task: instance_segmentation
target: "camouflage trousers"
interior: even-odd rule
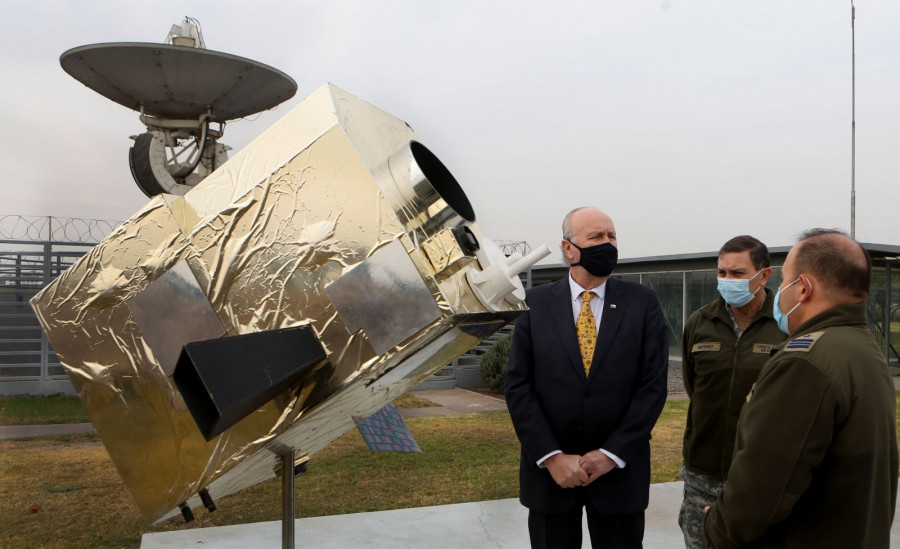
[[[710,476],[692,472],[681,466],[681,477],[684,481],[684,496],[678,519],[678,523],[683,533],[686,549],[708,549],[704,534],[703,526],[705,518],[704,508],[715,503],[718,493],[723,485],[722,481]]]

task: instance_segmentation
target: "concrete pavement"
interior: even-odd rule
[[[413,417],[464,414],[476,412],[506,410],[505,401],[496,397],[461,388],[454,389],[413,391],[414,395],[438,405],[434,407],[420,408],[408,408],[400,409],[401,417]],[[0,439],[27,438],[52,435],[80,434],[93,431],[93,425],[89,423],[72,424],[32,425],[0,426]],[[685,393],[670,393],[669,400],[682,400],[686,398]]]
[[[42,436],[78,434],[95,431],[92,423],[78,423],[76,424],[63,424],[29,425],[0,426],[0,439],[30,438]]]
[[[429,401],[440,406],[425,408],[410,408],[400,409],[401,417],[413,417],[439,415],[449,415],[491,411],[506,410],[506,402],[500,398],[461,388],[454,389],[413,391],[410,394]]]
[[[416,548],[447,549],[497,548],[502,549],[525,549],[530,546],[527,529],[527,510],[515,499],[500,500],[300,519],[295,520],[295,547],[314,547],[318,549],[343,549],[349,547],[375,549]],[[243,549],[247,547],[279,547],[281,543],[281,521],[146,534],[142,538],[141,549],[171,549],[200,546],[221,549]],[[644,547],[648,549],[683,549],[684,542],[676,521],[682,495],[682,482],[651,485],[650,506],[647,511]],[[583,525],[584,547],[590,547],[586,521]]]
[[[349,547],[375,549],[416,548],[447,549],[495,548],[502,549],[527,549],[529,545],[527,529],[527,511],[515,498],[491,501],[299,519],[295,520],[295,546],[322,549],[343,549]],[[199,546],[221,549],[243,549],[247,547],[279,547],[281,543],[281,521],[146,534],[142,538],[141,549],[176,549]],[[683,549],[685,543],[676,521],[682,498],[683,482],[651,484],[643,547],[647,549]],[[900,549],[900,526],[895,516],[891,536],[891,549]],[[583,525],[583,547],[591,547],[585,521]]]
[[[420,408],[409,408],[399,409],[402,417],[412,417],[463,414],[488,411],[505,410],[506,406],[502,399],[464,389],[455,388],[446,390],[415,391],[415,396],[422,398],[438,405],[434,407]],[[0,426],[0,439],[27,438],[52,435],[80,434],[94,431],[93,425],[89,423],[70,424],[30,425]]]

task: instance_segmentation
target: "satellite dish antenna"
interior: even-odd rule
[[[104,97],[140,113],[140,119],[148,131],[132,137],[135,142],[128,155],[133,177],[139,188],[149,197],[162,193],[183,195],[227,160],[229,146],[219,143],[226,122],[272,108],[292,97],[297,92],[297,84],[292,78],[277,69],[246,58],[206,49],[199,22],[187,16],[180,25],[173,25],[164,43],[101,43],[72,48],[61,55],[60,64],[67,73]]]

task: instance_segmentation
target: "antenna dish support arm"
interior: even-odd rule
[[[145,114],[142,106],[140,117],[142,123],[149,127],[154,127],[164,129],[199,129],[203,127],[205,122],[210,118],[211,112],[209,111],[201,115],[197,120],[185,119],[179,119],[159,118]]]

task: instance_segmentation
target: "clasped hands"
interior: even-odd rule
[[[557,484],[563,488],[571,488],[588,485],[617,466],[615,462],[605,454],[597,449],[582,456],[570,454],[556,454],[547,459],[544,464]]]

